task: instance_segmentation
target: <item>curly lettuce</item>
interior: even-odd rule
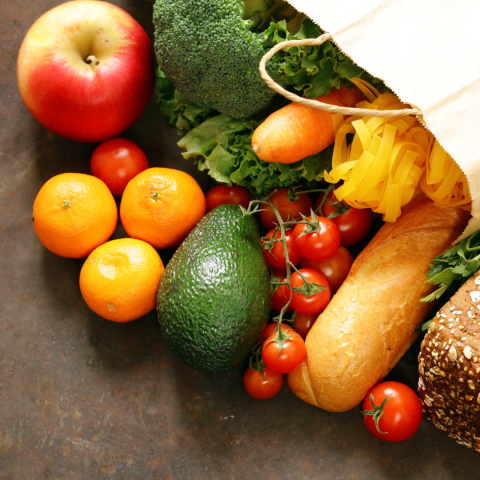
[[[322,45],[314,46],[287,47],[275,55],[275,59],[279,55],[283,57],[278,73],[281,75],[282,81],[307,98],[314,99],[321,95],[327,95],[332,88],[339,88],[343,84],[351,88],[353,84],[348,80],[352,78],[362,78],[374,86],[382,92],[387,90],[382,81],[372,76],[356,64],[347,56],[341,52],[337,46],[330,41],[326,41]],[[264,32],[265,38],[265,45],[272,47],[284,41],[293,40],[300,40],[320,37],[324,32],[306,16],[296,32],[292,34],[292,22],[287,23],[283,21],[276,23],[271,23],[269,28]]]

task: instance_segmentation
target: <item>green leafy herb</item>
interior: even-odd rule
[[[429,319],[429,320],[423,323],[416,327],[415,331],[417,332],[424,333],[427,331],[428,331],[432,319]]]
[[[469,278],[480,268],[480,230],[468,237],[449,249],[438,257],[434,258],[426,275],[429,279],[425,282],[439,286],[433,293],[423,298],[421,301],[428,302],[440,298],[444,293],[449,292],[448,298]]]

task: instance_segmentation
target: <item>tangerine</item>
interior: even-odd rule
[[[93,176],[79,173],[64,173],[51,178],[42,186],[35,199],[33,207],[33,227],[38,238],[47,249],[60,256],[71,258],[83,258],[87,256],[97,247],[108,240],[113,233],[117,224],[118,216],[116,204],[110,191],[104,182]]]
[[[147,169],[132,179],[128,184],[123,194],[120,207],[120,216],[123,226],[130,237],[143,240],[158,249],[170,248],[178,246],[206,213],[206,201],[204,193],[195,179],[185,172],[174,169],[156,167]]]
[[[137,319],[153,310],[156,305],[156,297],[161,277],[164,271],[164,265],[157,251],[149,244],[140,240],[129,238],[112,240],[96,248],[88,257],[81,270],[80,277],[80,288],[82,296],[90,309],[105,319],[122,323]]]

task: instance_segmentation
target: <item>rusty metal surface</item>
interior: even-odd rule
[[[74,479],[78,480],[167,479],[334,479],[379,480],[480,478],[480,458],[425,421],[414,437],[400,444],[385,443],[371,436],[364,427],[358,408],[343,414],[328,413],[301,402],[285,386],[276,398],[260,402],[249,397],[242,387],[243,366],[223,375],[207,375],[194,371],[177,359],[162,340],[155,313],[128,324],[115,324],[99,318],[88,309],[79,293],[78,278],[82,262],[61,258],[50,253],[38,242],[31,224],[32,203],[41,185],[53,175],[68,171],[89,173],[89,160],[95,146],[65,140],[46,131],[30,116],[19,96],[16,83],[16,57],[23,37],[35,19],[60,2],[53,0],[1,1],[0,29],[0,248],[0,480]],[[175,129],[164,123],[153,99],[143,117],[124,136],[138,143],[146,152],[152,166],[170,166],[193,173],[206,190],[211,180],[180,156]],[[143,0],[115,0],[117,4],[133,15],[152,36],[151,5]],[[416,387],[415,346],[389,376]],[[120,225],[114,236],[126,236]],[[165,263],[171,252],[160,252]]]

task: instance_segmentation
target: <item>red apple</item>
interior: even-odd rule
[[[150,39],[142,27],[130,15],[120,8],[107,2],[82,0],[64,3],[45,13],[32,26],[25,37],[20,49],[17,67],[18,84],[21,96],[30,113],[47,129],[69,139],[86,142],[99,142],[117,136],[136,122],[148,104],[153,92],[155,80],[153,54]]]

